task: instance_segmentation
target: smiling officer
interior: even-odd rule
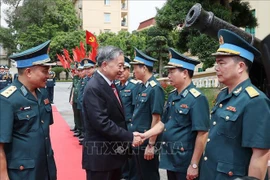
[[[56,167],[51,146],[49,126],[53,123],[52,109],[45,86],[47,78],[49,78],[49,66],[46,66],[46,62],[50,61],[49,55],[47,53],[50,42],[49,40],[41,45],[11,56],[9,58],[16,61],[19,75],[10,86],[0,91],[0,105],[1,109],[0,124],[0,179],[21,180],[56,180]]]

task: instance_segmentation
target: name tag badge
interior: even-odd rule
[[[30,110],[31,108],[31,106],[26,106],[28,107],[21,107],[20,109],[21,111]]]
[[[145,97],[147,96],[147,93],[141,93],[143,94],[140,96]]]

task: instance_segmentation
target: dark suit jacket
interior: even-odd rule
[[[127,131],[123,109],[119,103],[112,89],[105,80],[100,74],[96,72],[86,85],[84,92],[83,103],[85,130],[85,134],[83,150],[83,158],[82,162],[83,168],[88,170],[95,171],[108,171],[119,168],[124,164],[128,157],[128,149],[133,139],[133,134]]]

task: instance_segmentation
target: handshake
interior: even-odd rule
[[[141,145],[142,143],[143,145],[143,142],[148,138],[143,134],[145,133],[133,132],[133,140],[132,145],[133,147],[137,147]]]

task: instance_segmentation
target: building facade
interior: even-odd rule
[[[5,49],[4,49],[2,44],[0,44],[0,65],[9,65],[7,66],[11,65],[8,63],[10,63],[7,58],[7,53]]]
[[[128,11],[129,13],[128,4],[128,0],[92,0],[73,0],[74,5],[77,12],[78,16],[81,20],[81,29],[90,31],[91,32],[96,34],[97,35],[101,33],[102,32],[112,32],[116,33],[120,31],[121,30],[128,30],[128,24],[129,20]]]
[[[245,30],[250,33],[254,35],[258,38],[262,40],[263,39],[269,34],[270,34],[270,18],[269,20],[270,14],[270,1],[268,0],[246,0],[244,1],[249,2],[251,11],[252,11],[253,15],[257,18],[258,26],[255,28],[246,28]]]

